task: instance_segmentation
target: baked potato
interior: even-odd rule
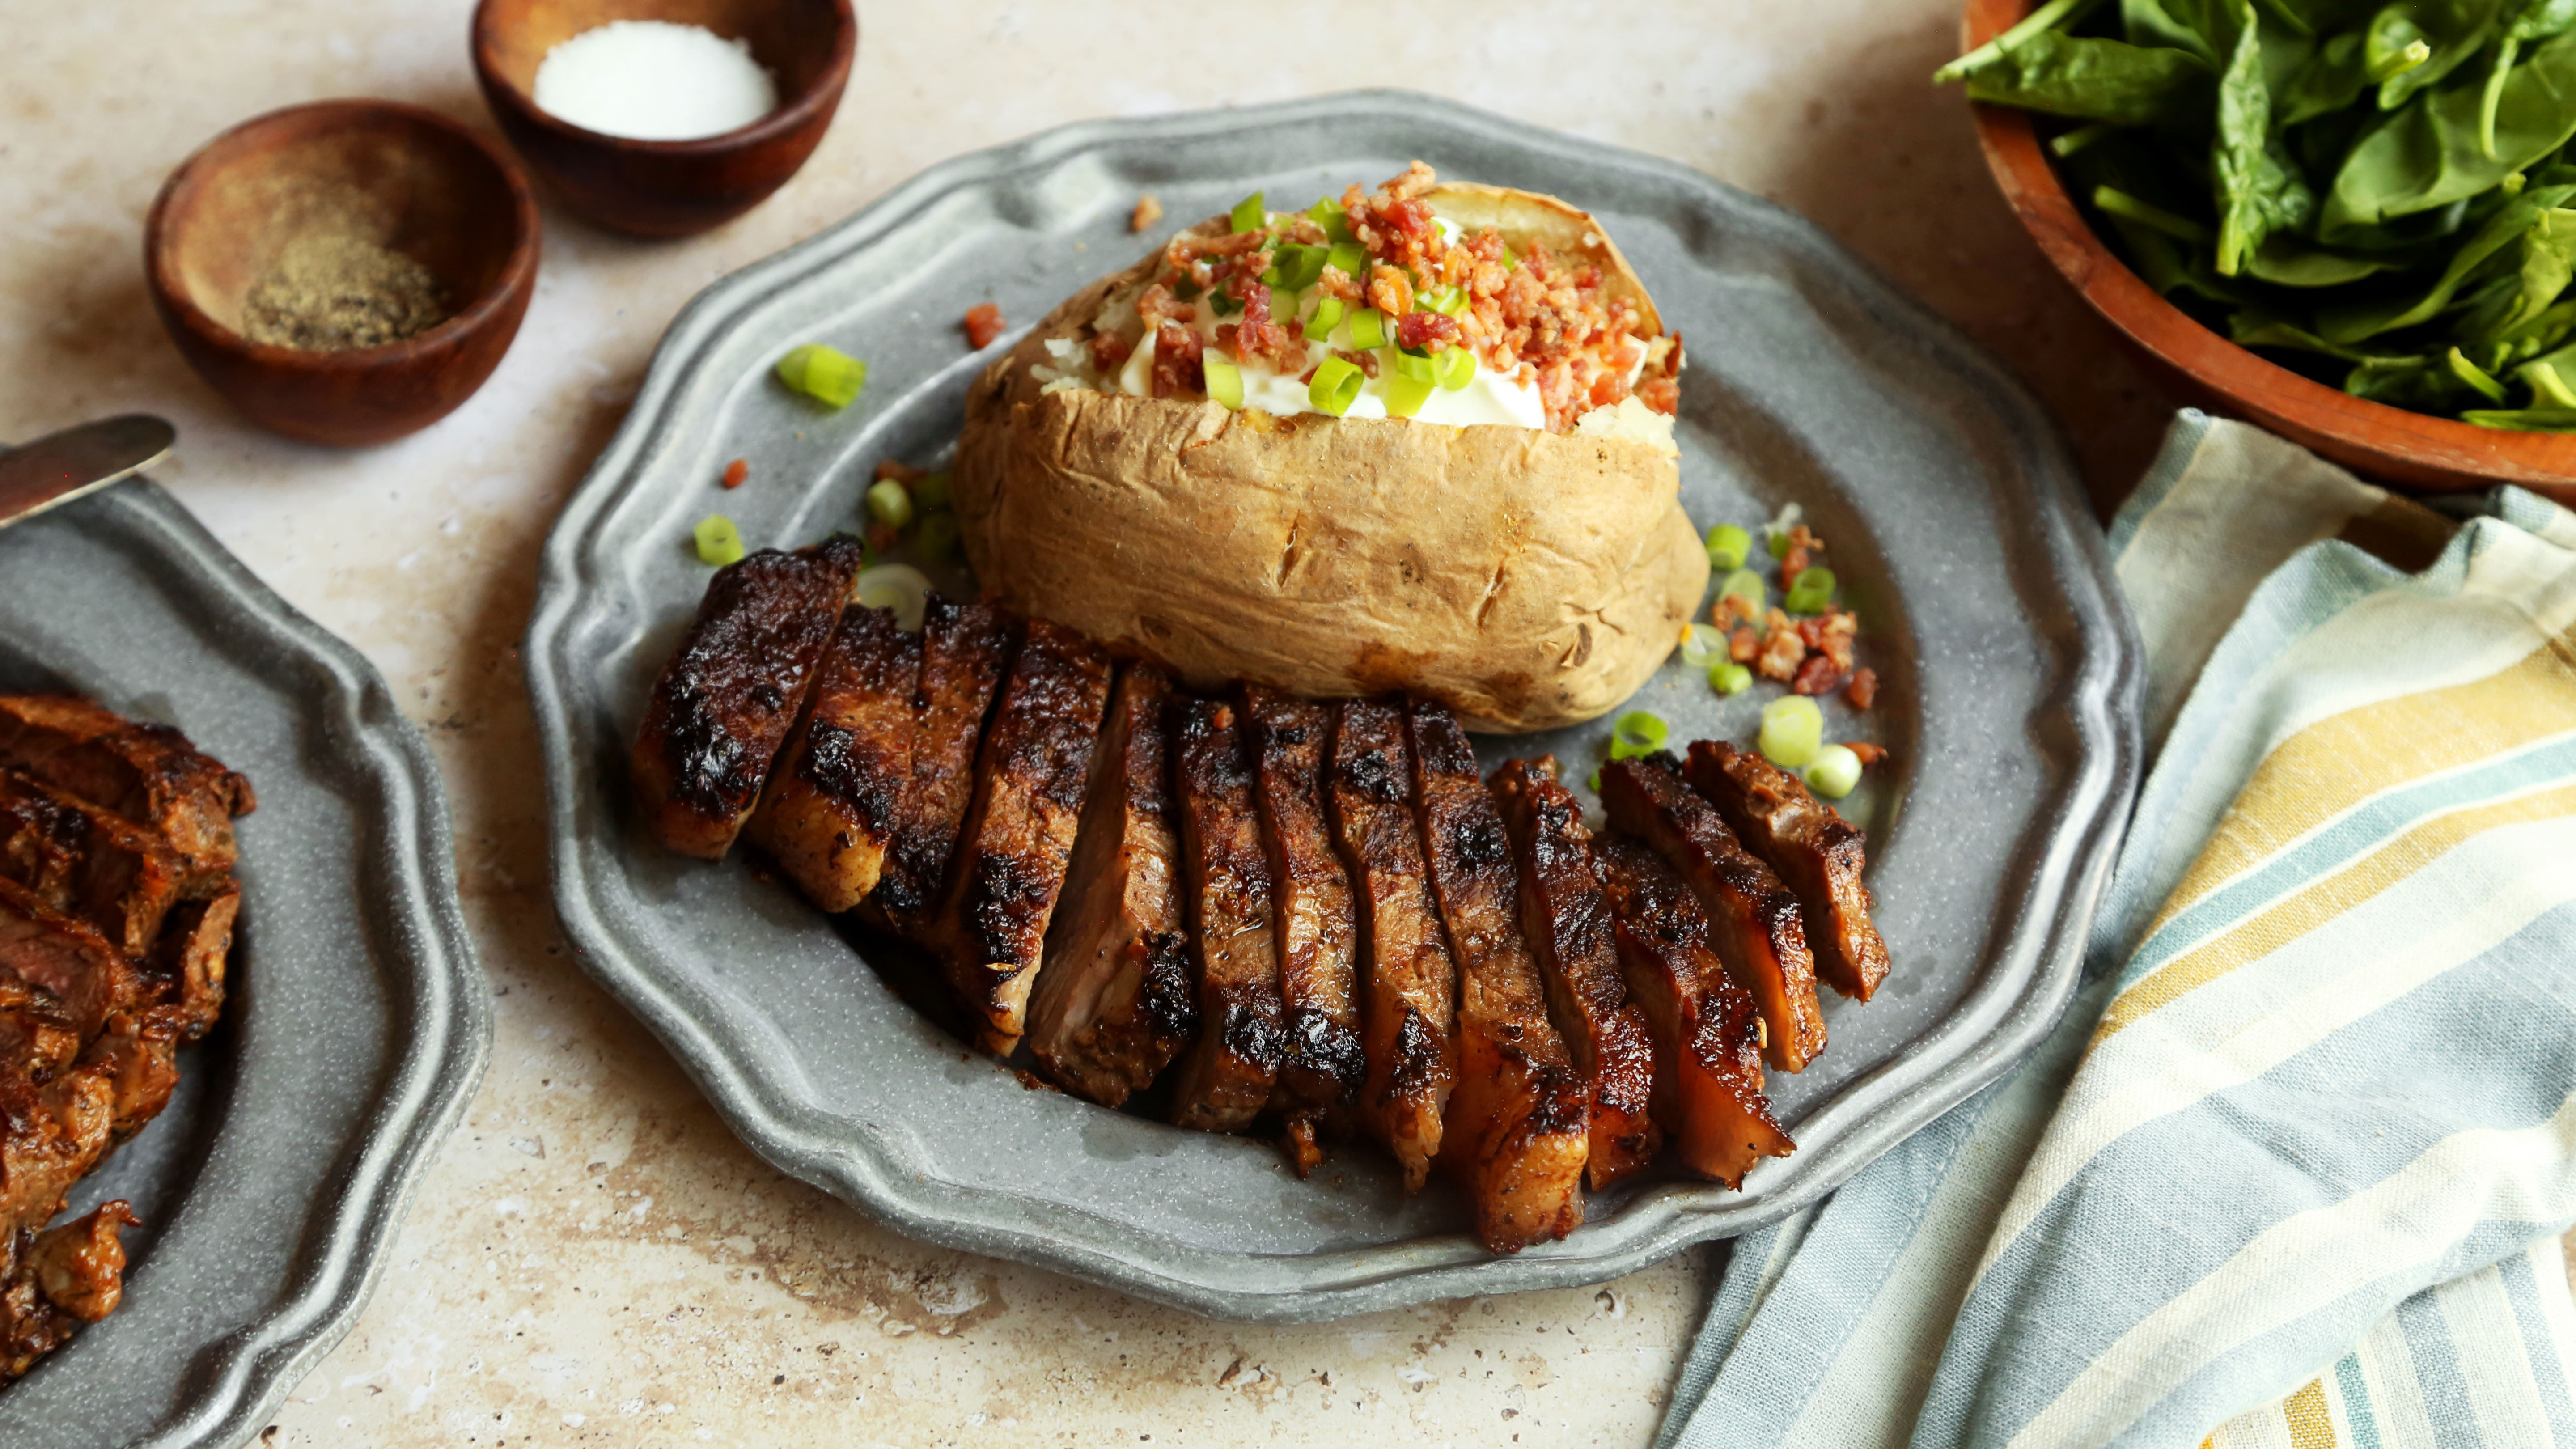
[[[1182,232],[1137,265],[1097,281],[1059,307],[971,387],[953,486],[960,533],[979,579],[1011,606],[1161,660],[1194,687],[1244,679],[1312,697],[1411,689],[1439,700],[1488,733],[1539,730],[1596,718],[1628,696],[1672,649],[1708,586],[1705,548],[1680,508],[1672,419],[1682,355],[1635,275],[1592,217],[1553,198],[1498,188],[1440,184],[1418,161],[1403,177],[1303,213],[1268,212],[1259,198]]]

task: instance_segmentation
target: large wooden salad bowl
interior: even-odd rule
[[[2028,111],[1972,102],[1980,143],[2003,195],[2052,263],[2099,313],[2116,326],[2171,389],[2192,404],[2258,424],[2374,481],[2427,490],[2477,490],[2500,482],[2518,484],[2563,502],[2576,503],[2576,436],[2504,431],[2422,414],[2355,397],[2306,378],[2229,341],[2172,305],[2133,272],[2092,230],[2050,164]],[[2030,0],[1967,0],[1963,23],[1963,51],[1986,43],[2030,12]]]

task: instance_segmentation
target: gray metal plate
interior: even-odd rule
[[[239,822],[243,904],[222,1024],[182,1056],[183,1082],[171,1106],[75,1191],[75,1209],[124,1196],[145,1221],[126,1237],[131,1263],[122,1307],[0,1394],[0,1443],[20,1449],[118,1445],[217,1446],[241,1443],[354,1324],[396,1235],[411,1188],[465,1108],[490,1048],[489,996],[458,907],[445,799],[433,760],[377,673],[356,651],[293,610],[246,571],[168,494],[140,478],[0,531],[0,691],[77,690],[135,718],[171,724],[255,783],[260,809]]]
[[[526,659],[547,759],[555,899],[585,967],[669,1044],[734,1128],[767,1160],[918,1237],[1051,1268],[1213,1315],[1309,1320],[1431,1299],[1601,1280],[1802,1207],[1999,1073],[2037,1042],[2070,993],[2082,936],[2138,775],[2138,651],[2062,447],[2034,403],[1991,362],[1797,218],[1682,168],[1409,94],[1365,93],[1259,108],[1074,126],[936,167],[849,221],[710,287],[673,322],[628,420],[569,503],[547,546]],[[625,748],[651,680],[705,587],[689,528],[708,511],[729,513],[752,546],[800,544],[851,522],[878,459],[934,462],[952,448],[967,381],[987,358],[965,353],[957,319],[987,298],[1023,328],[1087,280],[1142,253],[1124,223],[1139,192],[1158,194],[1174,227],[1261,188],[1291,204],[1393,174],[1418,155],[1449,176],[1550,191],[1600,214],[1691,349],[1682,398],[1683,498],[1695,521],[1757,523],[1797,499],[1827,540],[1887,689],[1870,717],[1829,710],[1829,737],[1881,739],[1897,768],[1848,808],[1872,833],[1873,876],[1895,976],[1873,1005],[1829,1004],[1831,1046],[1817,1066],[1771,1085],[1801,1151],[1756,1169],[1742,1194],[1664,1178],[1596,1197],[1579,1233],[1506,1260],[1486,1257],[1446,1189],[1406,1200],[1383,1153],[1352,1146],[1300,1183],[1265,1143],[1190,1133],[1023,1086],[904,1007],[877,971],[790,890],[741,867],[684,862],[645,843],[624,795]],[[769,362],[804,341],[827,341],[870,361],[870,388],[845,414],[820,414],[768,380]],[[1676,661],[1636,699],[1671,719],[1676,739],[1751,737],[1758,698],[1719,699]],[[1487,761],[1552,749],[1585,776],[1607,733],[1599,726],[1482,744]],[[725,494],[715,480],[733,457],[748,459],[752,484]]]

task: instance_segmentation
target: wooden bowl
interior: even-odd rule
[[[747,211],[782,185],[802,166],[827,131],[849,77],[858,36],[851,0],[479,0],[472,27],[472,56],[483,93],[502,129],[532,168],[554,186],[573,210],[602,226],[645,236],[684,236],[707,230]],[[775,75],[781,105],[756,123],[715,136],[681,141],[644,141],[608,135],[568,123],[538,108],[532,99],[537,68],[551,46],[614,20],[656,20],[696,25],[748,44],[755,59]]]
[[[1973,104],[1980,142],[2002,193],[2049,259],[2095,309],[2125,335],[2147,364],[2181,399],[2214,412],[2254,422],[2374,481],[2428,490],[2481,489],[2507,481],[2576,505],[2576,436],[2513,432],[2485,428],[2363,400],[2299,375],[2231,342],[2173,306],[2137,276],[2094,234],[2052,167],[2028,112],[2002,106]],[[1980,46],[2029,13],[2030,0],[1967,0],[1962,30],[1965,49]]]
[[[162,321],[195,371],[252,421],[287,436],[338,446],[378,443],[409,434],[446,415],[482,386],[515,337],[533,289],[539,254],[539,219],[527,182],[503,155],[456,122],[416,106],[344,99],[287,108],[245,122],[209,142],[172,173],[150,211],[145,242],[147,280]],[[427,268],[444,286],[456,311],[436,326],[395,344],[339,351],[314,351],[252,342],[241,331],[245,296],[324,205]]]

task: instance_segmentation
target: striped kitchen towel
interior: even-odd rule
[[[1736,1243],[1658,1444],[1687,1446],[2342,1446],[2576,1446],[2576,1321],[2559,1237],[2576,1219],[2576,515],[2511,488],[2451,508],[2461,523],[2382,492],[2257,429],[2184,412],[2110,541],[2148,651],[2150,773],[2093,932],[2079,997],[2035,1058],[1868,1168],[1823,1204]]]

